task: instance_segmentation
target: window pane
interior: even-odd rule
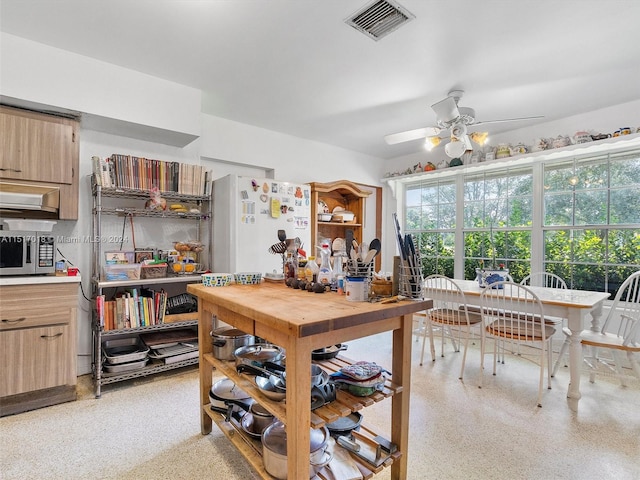
[[[573,224],[573,193],[559,193],[557,194],[546,194],[544,199],[545,209],[545,216],[544,225],[551,226],[568,226]]]
[[[637,265],[640,269],[640,228],[635,229],[617,230],[609,230],[608,235],[608,263],[615,264]]]
[[[623,188],[611,191],[610,196],[610,215],[609,224],[640,224],[640,188],[637,186],[629,188]]]
[[[464,212],[464,228],[479,228],[484,226],[484,213],[483,215],[484,204],[480,202],[472,202],[466,203],[465,201]]]
[[[567,162],[565,163],[557,164],[549,166],[545,166],[544,185],[545,192],[560,192],[568,190],[569,182],[569,178],[573,176],[573,162]]]
[[[443,229],[455,229],[456,211],[456,204],[444,204],[439,206],[439,217],[438,228]]]
[[[572,260],[571,247],[571,234],[570,230],[552,230],[544,232],[545,261],[564,263],[562,262],[569,262]]]
[[[600,264],[606,261],[606,230],[597,230],[574,230],[572,243],[573,245],[573,262],[579,262]]]
[[[508,222],[509,220],[508,226],[512,226],[516,227],[521,226],[531,226],[533,216],[532,203],[532,197],[524,197],[522,198],[513,198],[510,203],[509,207]]]
[[[598,225],[607,223],[607,205],[606,192],[600,190],[596,191],[583,191],[575,193],[575,225]]]
[[[633,185],[640,186],[640,154],[634,155],[626,155],[618,157],[613,157],[610,166],[610,186],[613,187],[624,186],[628,187]]]

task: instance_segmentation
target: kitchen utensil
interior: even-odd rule
[[[284,400],[286,397],[286,390],[276,387],[272,382],[271,384],[270,378],[265,377],[256,375],[254,381],[261,393],[271,400],[280,401]]]
[[[312,351],[312,360],[320,361],[329,359],[334,358],[342,351],[347,350],[348,346],[347,344],[338,344],[329,346],[318,349]]]
[[[238,348],[234,353],[237,366],[244,364],[244,365],[255,366],[264,368],[265,362],[277,362],[284,358],[284,349],[276,345],[267,343],[257,343]]]
[[[252,437],[256,438],[260,438],[265,429],[274,422],[274,416],[261,405],[257,403],[253,403],[248,407],[249,409],[243,416],[241,420],[241,428]]]
[[[239,348],[245,346],[255,344],[255,337],[238,329],[227,327],[222,327],[209,332],[212,339],[214,358],[221,360],[234,360],[235,358],[234,352]]]
[[[352,431],[359,429],[363,416],[358,412],[354,412],[346,416],[341,417],[337,420],[326,424],[331,436],[336,437],[343,436],[350,437]]]
[[[368,251],[363,261],[364,264],[369,264],[373,259],[379,252],[379,251],[375,249],[372,249]]]
[[[262,434],[263,454],[263,461],[265,470],[275,478],[285,480],[288,474],[287,461],[287,439],[286,430],[284,424],[279,421],[275,421],[264,430]],[[326,427],[322,427],[321,429],[310,429],[310,457],[309,478],[314,476],[325,466],[332,460],[333,456],[328,450],[329,431]]]
[[[287,249],[287,247],[286,242],[282,241],[269,247],[268,252],[272,254],[282,254],[286,253]]]
[[[226,413],[228,420],[230,413],[243,411],[247,411],[250,405],[253,401],[248,394],[241,389],[229,378],[226,377],[212,384],[209,394],[210,403],[217,411]]]
[[[370,242],[369,247],[369,251],[374,250],[375,250],[379,253],[381,249],[381,241],[377,238],[375,238]]]
[[[351,255],[352,244],[354,237],[354,233],[352,229],[346,229],[345,232],[345,247],[347,256],[350,257]]]
[[[336,440],[339,445],[348,450],[367,463],[375,468],[377,468],[389,459],[389,454],[383,452],[380,445],[367,437],[354,430],[351,433],[351,438],[344,436],[339,436]]]

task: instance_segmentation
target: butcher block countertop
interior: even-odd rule
[[[389,304],[347,301],[346,296],[331,292],[320,294],[289,288],[283,284],[263,283],[258,285],[234,285],[226,287],[206,287],[200,284],[187,285],[187,290],[202,300],[213,303],[220,307],[230,309],[242,315],[253,319],[258,323],[289,336],[300,338],[320,334],[390,318],[409,314],[429,308],[431,301],[412,301],[406,300]]]

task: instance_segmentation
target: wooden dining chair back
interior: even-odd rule
[[[605,321],[600,331],[584,330],[581,333],[585,364],[589,373],[592,384],[597,374],[606,374],[616,376],[626,387],[626,379],[633,376],[640,380],[640,367],[638,359],[640,355],[640,271],[632,274],[623,282],[614,299]],[[631,370],[623,366],[625,353]]]
[[[525,276],[519,284],[527,286],[539,286],[549,288],[568,289],[567,285],[564,279],[557,275],[549,272],[535,272]],[[565,337],[564,341],[560,349],[558,356],[551,372],[551,376],[554,377],[560,364],[562,363],[568,350],[569,342],[569,338]],[[545,322],[556,326],[561,325],[563,328],[567,326],[567,319],[546,316]],[[553,340],[551,338],[549,348],[549,366],[551,362],[553,347]]]
[[[446,340],[450,340],[454,351],[459,352],[463,344],[463,355],[459,378],[463,380],[463,376],[472,327],[481,324],[482,318],[480,314],[469,311],[464,293],[453,279],[440,275],[430,275],[424,281],[424,298],[434,298],[433,307],[425,312],[420,365],[423,365],[426,338],[429,337],[432,362],[436,360],[434,338],[439,334],[441,345],[441,357],[444,357]],[[481,341],[483,335],[479,334],[477,338]]]
[[[539,364],[539,383],[537,405],[542,407],[542,397],[546,370],[548,387],[551,388],[547,354],[551,337],[555,332],[555,327],[540,320],[544,318],[543,306],[537,295],[526,286],[507,281],[494,283],[483,291],[480,301],[485,339],[481,344],[481,365],[479,387],[483,386],[483,370],[486,346],[493,339],[493,376],[497,373],[498,357],[504,363],[505,355],[513,353],[519,357],[533,360]]]

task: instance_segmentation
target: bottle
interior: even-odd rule
[[[325,284],[331,284],[333,279],[333,274],[330,262],[330,257],[331,251],[328,244],[324,243],[321,248],[321,254],[322,258],[318,274],[318,282]]]
[[[287,260],[286,258],[284,273],[285,279],[290,278],[297,278],[297,258],[290,251],[287,254]]]
[[[314,256],[309,256],[307,262],[305,270],[306,281],[316,283],[318,278],[319,267],[316,262]]]

